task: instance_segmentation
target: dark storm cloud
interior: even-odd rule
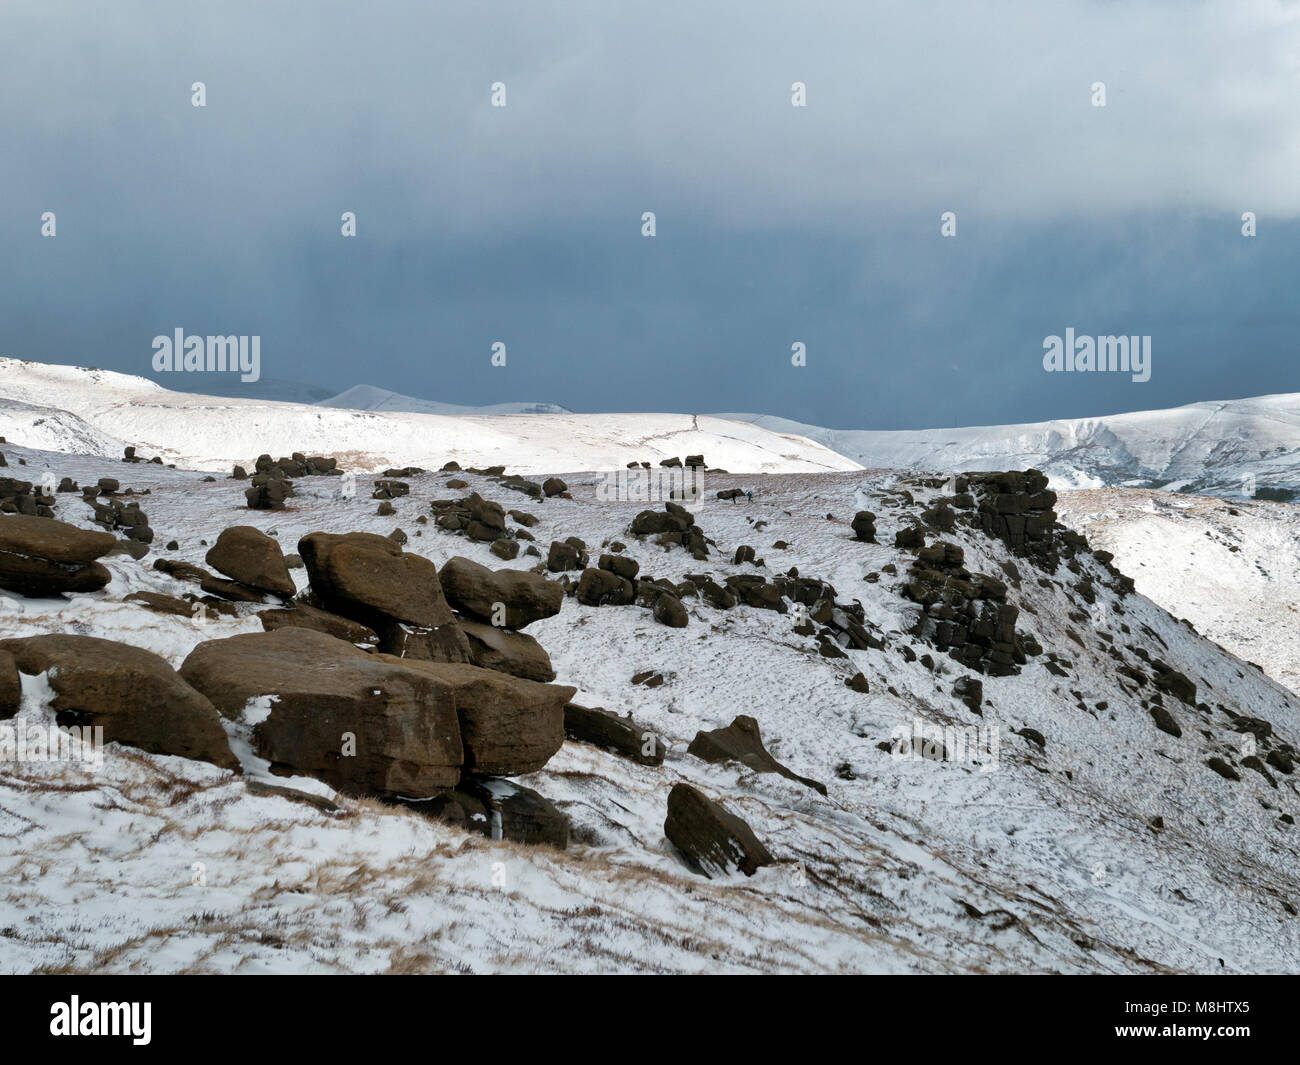
[[[584,410],[754,410],[837,427],[909,427],[1032,420],[1293,390],[1300,119],[1295,5],[1260,2],[1105,4],[752,4],[6,4],[0,15],[0,352],[148,374],[152,336],[171,332],[261,334],[264,377],[309,382],[333,392],[362,381],[454,403],[545,400]],[[1045,375],[1041,340],[1070,326],[1082,333],[1151,333],[1155,372],[1145,385],[1119,375]],[[939,213],[957,211],[958,236],[939,237]],[[358,238],[338,235],[343,210],[358,212]],[[807,82],[808,108],[790,107],[791,82]],[[1259,237],[1242,238],[1240,214],[1258,212]],[[57,212],[58,238],[40,237],[40,214]],[[508,107],[489,107],[489,85],[506,82]],[[487,362],[495,340],[509,345],[505,370]],[[808,367],[789,366],[792,342],[808,344]],[[657,212],[658,236],[639,235],[644,210]],[[206,83],[208,107],[190,107],[192,82]],[[1089,105],[1090,84],[1106,82],[1107,107]]]

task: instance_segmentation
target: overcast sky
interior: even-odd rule
[[[0,354],[151,375],[152,337],[173,332],[261,335],[263,388],[295,381],[334,393],[361,382],[451,403],[550,401],[578,410],[755,411],[838,428],[917,428],[1085,416],[1300,389],[1300,7],[1291,2],[1009,2],[618,3],[182,2],[2,0],[0,29]],[[1043,339],[1066,331],[1152,335],[1152,378],[1043,372]],[[205,392],[204,376],[161,375],[166,386]],[[340,236],[342,212],[357,213],[357,237]],[[957,212],[957,236],[940,236],[942,212]],[[494,341],[508,345],[505,368],[489,364]],[[1256,212],[1258,236],[1242,236],[1242,212]],[[56,212],[57,237],[40,235],[44,211]],[[807,107],[791,106],[793,82],[807,84]],[[642,236],[642,212],[656,212],[657,235]],[[807,344],[807,366],[790,365],[794,342]],[[492,83],[506,84],[506,107],[491,106]],[[206,84],[206,107],[191,106],[193,82]],[[1093,107],[1092,83],[1105,82],[1106,107]]]

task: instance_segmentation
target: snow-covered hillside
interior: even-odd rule
[[[1300,509],[1293,504],[1193,496],[1140,489],[1102,489],[1062,494],[1057,506],[1063,522],[1085,533],[1095,547],[1113,552],[1122,571],[1134,578],[1137,590],[1176,615],[1187,618],[1201,632],[1244,659],[1258,663],[1270,676],[1300,693]]]
[[[754,425],[813,439],[869,468],[898,468],[945,472],[1034,467],[1048,473],[1054,488],[1118,486],[1155,487],[1241,499],[1243,491],[1300,493],[1300,397],[1299,393],[1193,404],[1171,409],[1026,424],[908,431],[832,430],[765,415],[727,415]],[[1253,475],[1253,487],[1243,480]]]
[[[800,615],[741,604],[725,609],[684,593],[688,625],[670,629],[641,606],[585,606],[567,597],[559,613],[529,627],[578,703],[626,713],[670,743],[663,766],[646,766],[590,744],[568,741],[543,769],[520,778],[567,814],[573,829],[567,850],[493,840],[409,810],[331,793],[336,813],[266,791],[265,767],[248,761],[244,778],[202,763],[110,744],[104,766],[0,762],[0,972],[271,972],[1293,972],[1300,971],[1299,779],[1244,753],[1260,734],[1260,757],[1300,743],[1300,699],[1122,584],[1086,550],[1049,571],[961,518],[945,533],[929,527],[942,488],[894,473],[832,472],[734,476],[727,483],[756,494],[752,504],[709,501],[695,518],[715,544],[706,561],[627,529],[641,505],[602,498],[592,476],[568,477],[570,497],[531,502],[491,478],[461,473],[472,491],[535,512],[537,546],[580,536],[595,555],[617,539],[644,574],[681,583],[691,574],[774,578],[790,569],[834,584],[836,602],[859,601],[873,645],[828,655],[825,632],[796,631]],[[430,500],[457,497],[447,474],[421,474],[381,518],[363,477],[354,498],[340,495],[337,478],[302,477],[284,512],[246,510],[240,484],[191,472],[25,448],[4,444],[12,474],[120,480],[136,490],[157,536],[149,556],[107,556],[110,584],[66,601],[0,594],[0,639],[70,631],[151,649],[178,666],[197,643],[262,630],[251,602],[196,619],[156,613],[129,593],[180,595],[190,586],[151,567],[156,557],[203,565],[208,547],[227,525],[252,525],[272,534],[288,553],[311,530],[406,532],[406,549],[438,564],[460,555],[496,569],[529,569],[537,558],[507,560],[431,520]],[[1004,587],[1024,646],[1040,645],[1017,675],[980,677],[914,633],[920,607],[904,594],[917,551],[893,546],[906,528],[963,548],[966,569]],[[691,784],[744,819],[776,860],[753,874],[703,878],[664,838],[666,796],[676,783]],[[709,763],[685,750],[698,732],[726,726],[740,713],[755,718],[770,751],[791,770],[826,784],[826,792],[733,762]],[[997,728],[1001,745],[990,760],[896,759],[890,741],[921,723],[958,730]],[[21,722],[50,721],[50,692],[39,677],[25,680]],[[91,508],[73,493],[57,497],[57,517],[91,529]],[[855,541],[848,522],[864,504],[876,513],[876,543]],[[1157,709],[1182,724],[1179,737],[1157,727]],[[748,544],[763,564],[731,561]],[[320,794],[322,784],[275,778]]]
[[[571,413],[568,409],[557,404],[520,402],[491,404],[477,407],[447,403],[413,397],[370,385],[356,385],[335,396],[318,401],[316,405],[346,409],[376,411],[390,411],[444,415],[539,414],[562,414]]]
[[[222,398],[170,391],[142,378],[105,371],[0,358],[0,435],[36,446],[107,457],[119,457],[125,444],[136,446],[142,454],[192,469],[228,472],[235,463],[248,466],[262,452],[277,457],[297,451],[338,457],[342,466],[357,471],[379,471],[392,466],[438,467],[450,459],[469,467],[505,463],[518,473],[619,469],[631,462],[703,454],[711,466],[743,472],[789,472],[857,469],[857,464],[815,443],[716,418],[669,414],[549,414],[452,417],[418,413],[353,411],[310,405]]]

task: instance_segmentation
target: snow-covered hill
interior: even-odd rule
[[[297,451],[335,456],[346,469],[375,472],[390,466],[439,467],[450,459],[469,467],[505,463],[518,473],[620,469],[629,462],[703,454],[711,466],[745,472],[802,472],[857,469],[857,464],[816,443],[717,418],[670,414],[557,414],[449,416],[403,412],[370,412],[173,392],[143,378],[105,371],[0,358],[0,434],[33,446],[117,458],[125,445],[134,445],[146,456],[161,455],[166,462],[197,470],[228,471],[235,463],[247,465],[262,452],[277,457]]]
[[[1300,493],[1300,397],[1300,393],[1193,404],[1171,409],[1026,424],[909,431],[831,430],[765,415],[725,415],[781,433],[790,433],[812,439],[870,468],[902,468],[941,472],[1036,467],[1049,475],[1055,488],[1118,486],[1153,487],[1241,499],[1246,491]]]
[[[408,396],[372,385],[356,385],[335,396],[317,401],[316,405],[338,408],[373,411],[389,411],[446,415],[539,414],[561,414],[572,413],[566,408],[552,403],[500,403],[475,407],[441,402]]]
[[[838,601],[858,601],[880,645],[826,658],[797,615],[685,597],[690,624],[668,629],[639,606],[585,606],[569,597],[558,614],[529,627],[578,702],[627,713],[671,744],[663,766],[644,766],[589,744],[568,741],[543,769],[519,779],[559,806],[574,826],[567,851],[494,841],[401,808],[337,794],[337,814],[275,796],[209,765],[110,745],[103,767],[0,762],[0,971],[142,972],[547,971],[624,972],[1295,972],[1300,970],[1300,802],[1295,775],[1245,765],[1246,728],[1271,729],[1270,746],[1300,743],[1300,698],[1202,637],[1140,594],[1120,595],[1112,574],[1086,551],[1049,573],[968,523],[925,536],[963,547],[968,570],[1004,580],[1019,631],[1042,646],[1018,675],[980,677],[912,633],[919,607],[902,594],[915,552],[893,546],[895,533],[920,521],[942,490],[893,473],[844,472],[732,477],[754,503],[707,503],[696,518],[716,546],[707,562],[627,532],[639,505],[602,500],[592,476],[568,479],[572,496],[534,505],[538,546],[578,535],[596,552],[617,538],[647,574],[679,583],[692,573],[775,576],[790,569],[833,583]],[[150,567],[155,556],[203,565],[207,546],[230,524],[270,531],[287,552],[310,530],[407,532],[406,550],[442,564],[459,554],[495,568],[529,568],[428,521],[430,500],[452,496],[443,474],[422,474],[382,518],[362,477],[355,498],[340,497],[336,479],[303,477],[285,512],[247,511],[238,485],[195,473],[15,447],[13,436],[3,450],[22,476],[119,477],[137,492],[157,535],[150,556],[106,558],[113,580],[105,589],[59,602],[0,594],[0,638],[70,631],[151,649],[178,665],[198,642],[261,630],[252,603],[200,619],[155,614],[128,593],[180,594],[189,586]],[[667,793],[687,782],[742,816],[777,860],[754,874],[705,879],[687,867],[663,834]],[[776,758],[827,786],[827,793],[734,763],[710,764],[685,751],[696,732],[726,726],[738,713],[754,716]],[[1001,748],[992,763],[894,759],[890,739],[919,722],[958,729],[998,728]],[[1191,703],[1155,690],[1156,659],[1195,685]],[[847,521],[863,502],[877,514],[877,544],[855,541]],[[49,692],[34,677],[20,719],[49,720]],[[90,528],[91,509],[74,494],[58,497],[58,517]],[[498,481],[467,473],[471,490],[520,506]],[[1182,723],[1179,738],[1156,727],[1156,705]],[[753,545],[764,565],[731,562],[740,545]],[[958,694],[974,678],[984,684],[974,709]],[[657,671],[664,683],[648,688],[631,678]],[[1229,780],[1206,764],[1213,758],[1237,769]],[[845,685],[859,671],[870,691]]]

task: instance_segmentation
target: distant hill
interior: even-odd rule
[[[667,413],[575,414],[558,407],[521,417],[528,404],[436,410],[350,409],[168,390],[145,378],[108,371],[0,358],[0,434],[16,445],[117,459],[127,444],[186,469],[228,472],[233,464],[246,464],[264,452],[277,457],[297,451],[334,456],[357,473],[413,464],[434,470],[450,459],[467,466],[507,465],[514,474],[622,470],[628,463],[703,454],[712,465],[738,473],[855,471],[857,465],[819,444],[716,418]],[[226,385],[212,374],[181,375],[187,384]]]
[[[1253,476],[1256,497],[1287,501],[1300,494],[1300,394],[1284,394],[1237,400],[1201,402],[1170,409],[1013,425],[904,431],[832,430],[765,415],[721,415],[816,441],[867,467],[914,469],[941,472],[1037,467],[1049,475],[1055,488],[1141,487],[1240,498],[1249,487],[1245,477]]]
[[[503,403],[475,407],[446,403],[408,396],[371,385],[357,385],[335,396],[314,401],[321,406],[357,410],[420,413],[444,415],[509,414],[562,414],[571,413],[567,407],[548,403]]]

